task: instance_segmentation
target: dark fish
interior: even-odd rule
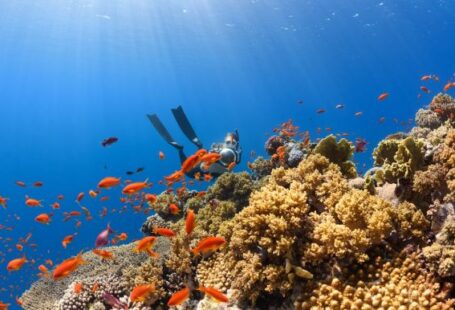
[[[116,137],[111,137],[104,139],[101,143],[103,147],[109,146],[117,142],[118,140],[118,138]]]
[[[321,114],[325,112],[325,109],[321,109],[323,108],[316,110],[317,115],[318,114]]]
[[[110,306],[127,310],[128,308],[128,306],[120,301],[120,300],[113,295],[107,292],[104,292],[102,296],[105,302],[110,305]]]
[[[357,153],[366,151],[365,150],[365,146],[367,145],[367,141],[361,138],[357,138],[355,142],[355,152]]]
[[[113,231],[110,227],[109,223],[106,228],[98,235],[95,242],[95,246],[96,248],[104,246],[106,246],[109,242],[108,240],[110,233],[114,232]]]
[[[297,100],[298,105],[299,104],[303,104],[304,103],[303,99],[298,99],[300,100]]]
[[[127,171],[126,174],[128,175],[132,175],[135,173],[131,171]]]
[[[136,172],[139,173],[145,170],[145,168],[144,167],[140,167],[136,169]]]

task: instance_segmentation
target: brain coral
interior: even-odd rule
[[[350,160],[353,154],[354,150],[354,146],[347,140],[343,138],[337,142],[335,135],[330,135],[322,139],[321,139],[314,149],[313,152],[317,154],[321,154],[330,160],[330,162],[337,164],[340,168],[342,172],[345,176],[349,178],[353,178],[357,176],[356,168],[354,163]]]
[[[206,195],[208,200],[215,199],[224,201],[228,200],[233,202],[239,210],[248,204],[248,200],[250,195],[254,188],[254,184],[250,175],[246,172],[236,173],[229,172],[223,174],[218,178],[213,186],[211,186]]]
[[[375,178],[379,184],[390,183],[397,183],[400,178],[408,179],[412,179],[413,175],[417,170],[421,170],[424,166],[424,160],[423,143],[415,140],[411,137],[406,138],[401,140],[397,139],[387,139],[380,142],[373,152],[373,157],[375,161],[375,165],[382,168],[380,170],[376,171]]]

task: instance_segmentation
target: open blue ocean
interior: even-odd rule
[[[232,169],[236,172],[248,171],[248,164],[258,156],[269,157],[263,146],[279,125],[291,119],[301,132],[309,131],[312,142],[333,133],[352,142],[362,138],[367,142],[364,152],[355,153],[353,159],[361,175],[373,165],[372,152],[378,142],[388,135],[400,131],[409,131],[414,124],[415,111],[428,104],[447,82],[455,80],[455,0],[223,0],[114,0],[106,1],[84,0],[2,0],[0,5],[0,197],[7,198],[5,207],[0,209],[0,301],[11,305],[9,309],[20,309],[15,300],[39,278],[38,266],[50,259],[56,264],[81,252],[93,249],[97,235],[109,224],[117,235],[125,232],[129,238],[124,243],[143,238],[140,226],[149,214],[134,211],[134,203],[126,208],[121,191],[125,181],[154,183],[147,193],[158,194],[167,188],[158,182],[180,168],[178,152],[159,135],[147,118],[147,114],[156,114],[176,141],[183,145],[187,156],[198,150],[182,133],[170,109],[181,105],[204,147],[224,140],[226,133],[238,130],[242,154],[241,162]],[[98,181],[109,176],[120,178],[122,185],[108,190],[101,190],[96,198],[90,197],[89,190],[97,191]],[[28,261],[19,271],[7,271],[7,263],[25,255]],[[50,224],[38,223],[34,218],[43,213],[50,215]],[[42,207],[31,207],[26,205],[26,197],[38,200]],[[74,240],[64,249],[61,241],[68,235],[74,235]],[[212,180],[189,187],[204,191]],[[102,141],[113,136],[119,141],[103,147]],[[65,212],[82,212],[66,221]],[[78,204],[75,199],[82,191],[85,195]],[[386,100],[377,100],[382,93],[388,93]],[[433,77],[428,81],[420,81],[425,74]],[[59,209],[51,207],[56,201],[61,205]],[[88,209],[93,219],[85,219]],[[423,85],[428,88],[428,93],[419,89]]]

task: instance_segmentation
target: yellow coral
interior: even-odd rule
[[[437,282],[426,272],[417,259],[417,255],[413,254],[408,257],[404,254],[394,258],[390,261],[386,261],[380,257],[369,263],[360,266],[355,270],[355,266],[345,269],[342,275],[320,283],[311,283],[303,287],[302,292],[294,303],[294,309],[398,309],[451,309],[455,304],[454,299],[448,299]]]

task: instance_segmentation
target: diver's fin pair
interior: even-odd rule
[[[181,106],[177,106],[179,107],[171,110],[180,128],[188,139],[199,148],[202,148],[202,144],[194,131],[185,114]],[[183,146],[175,141],[172,137],[168,131],[164,126],[156,114],[147,115],[152,124],[159,134],[165,139],[167,143],[180,150],[182,150]]]
[[[154,127],[161,136],[162,138],[166,140],[166,142],[177,149],[182,150],[183,146],[182,145],[177,143],[172,137],[168,131],[164,126],[156,114],[151,114],[153,115],[148,114],[147,116],[151,122]]]

